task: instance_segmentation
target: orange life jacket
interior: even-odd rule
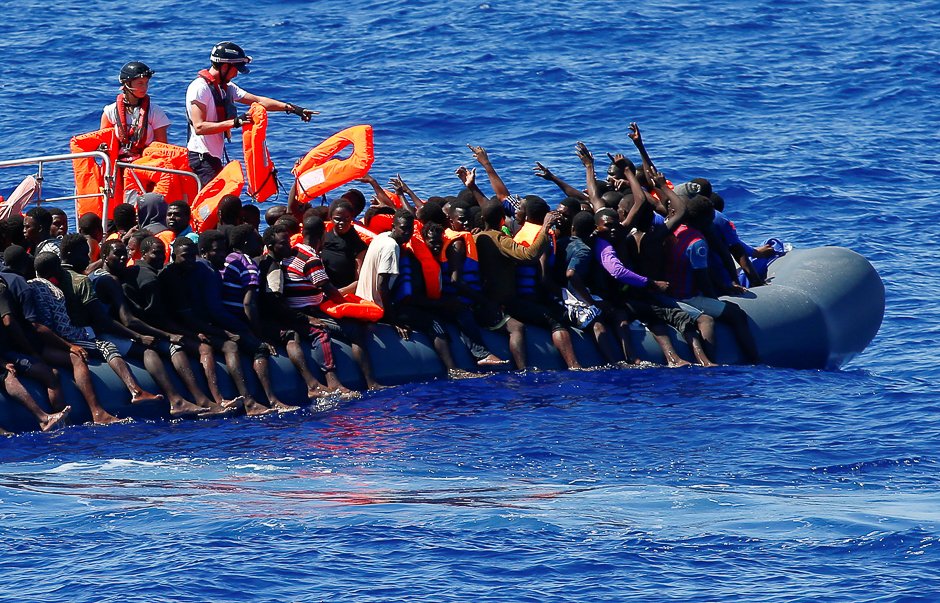
[[[465,242],[467,257],[474,261],[478,261],[478,254],[475,240],[472,233],[468,231],[457,231],[447,228],[444,232],[443,240],[444,242],[440,256],[440,262],[447,262],[446,249],[455,241],[461,239]]]
[[[352,318],[370,322],[375,322],[381,319],[384,313],[383,308],[374,302],[368,301],[358,297],[353,294],[344,294],[345,303],[337,304],[328,299],[324,299],[319,306],[321,310],[331,317],[339,319],[342,318]]]
[[[198,186],[192,178],[178,175],[144,170],[124,169],[123,190],[135,190],[142,194],[150,191],[163,195],[168,204],[179,199],[190,202],[196,198],[198,191]],[[158,142],[154,142],[147,146],[141,157],[133,162],[134,165],[160,167],[185,171],[191,171],[188,160],[188,150],[184,147]]]
[[[75,201],[75,214],[79,217],[87,213],[93,213],[102,217],[103,201],[102,196],[92,197],[80,197],[84,195],[93,195],[102,193],[105,183],[105,176],[103,166],[99,166],[94,158],[73,159],[73,169],[75,184],[75,194],[79,196]],[[88,152],[102,150],[109,155],[113,167],[118,158],[119,146],[114,128],[107,128],[72,137],[69,146],[72,153]],[[122,191],[114,190],[112,199],[123,199]],[[109,219],[113,218],[113,210],[116,204],[109,200]],[[114,185],[116,190],[120,187],[120,183],[115,181]]]
[[[358,125],[346,129],[330,137],[309,151],[292,171],[298,180],[297,193],[298,201],[302,203],[309,201],[368,173],[374,159],[373,131],[371,125]],[[354,146],[350,155],[347,159],[335,159],[337,154],[350,145]]]
[[[392,230],[394,216],[391,214],[376,214],[369,220],[368,229],[375,233],[386,232]]]
[[[243,146],[245,165],[249,196],[257,203],[261,203],[277,193],[276,170],[265,142],[268,117],[265,108],[259,103],[252,103],[248,113],[251,118],[251,123],[246,123],[243,127]]]
[[[516,243],[529,247],[535,239],[542,228],[541,224],[526,222],[523,225],[513,238]]]
[[[140,112],[138,116],[138,123],[129,126],[127,122],[125,95],[122,93],[117,95],[116,106],[118,121],[115,125],[116,129],[116,137],[121,146],[127,150],[121,156],[121,160],[133,160],[141,157],[146,147],[146,141],[148,126],[150,102],[149,94],[140,100]]]
[[[244,179],[240,161],[234,160],[225,166],[219,174],[200,191],[192,205],[192,222],[194,231],[200,233],[213,228],[218,224],[218,206],[221,199],[227,195],[240,195],[244,185]]]
[[[165,257],[164,266],[170,262],[171,246],[176,237],[176,233],[169,229],[167,229],[158,233],[154,236],[162,241],[165,247]]]
[[[420,233],[423,226],[417,219],[414,223],[414,234],[410,240],[403,246],[411,251],[415,258],[420,264],[424,280],[426,292],[429,299],[440,299],[442,286],[441,277],[441,268],[440,264],[436,259],[421,236]]]

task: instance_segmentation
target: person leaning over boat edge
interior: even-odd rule
[[[119,74],[121,89],[114,103],[104,106],[100,122],[100,129],[114,127],[120,148],[119,158],[123,161],[132,161],[141,157],[145,148],[152,142],[167,143],[167,131],[171,123],[165,112],[156,104],[152,103],[148,94],[149,82],[155,72],[144,63],[139,61],[130,61],[122,67]]]
[[[252,60],[240,46],[228,41],[224,41],[215,45],[210,53],[210,67],[199,72],[197,77],[189,84],[186,95],[186,111],[189,123],[189,129],[187,146],[190,166],[200,179],[203,187],[222,170],[225,141],[231,138],[230,131],[251,120],[246,114],[239,115],[235,107],[236,102],[247,105],[257,102],[269,111],[282,111],[296,114],[306,123],[318,112],[292,104],[247,92],[231,81],[240,73],[246,74],[250,72],[248,65]]]

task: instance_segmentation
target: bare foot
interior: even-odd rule
[[[505,366],[509,364],[509,360],[504,360],[493,354],[491,354],[486,357],[476,362],[477,366],[484,368],[491,367],[496,367]]]
[[[708,368],[710,368],[719,366],[719,365],[710,361],[706,361],[701,363],[700,366]]]
[[[192,403],[182,398],[180,398],[170,403],[170,415],[174,418],[199,415],[205,413],[208,409],[205,408]]]
[[[278,412],[273,408],[269,408],[258,402],[252,398],[245,398],[244,403],[245,412],[247,416],[262,416]]]
[[[376,382],[367,385],[367,391],[372,392],[383,390],[389,388],[390,386],[380,384]]]
[[[356,399],[360,398],[362,394],[360,392],[352,390],[344,386],[340,385],[331,390],[331,393],[337,395],[340,399],[347,400]]]
[[[667,358],[667,366],[670,368],[681,368],[691,366],[691,363],[677,356]]]
[[[221,406],[227,409],[232,409],[237,410],[241,409],[245,407],[246,399],[244,396],[238,396],[230,400],[222,400]]]
[[[316,400],[325,396],[329,396],[332,392],[325,387],[321,385],[307,389],[307,396],[310,401]]]
[[[46,432],[54,430],[62,426],[67,419],[71,411],[71,407],[66,405],[62,411],[52,414],[47,414],[46,418],[42,421],[40,421],[40,427],[43,432]]]
[[[93,422],[98,425],[106,425],[126,423],[132,422],[132,418],[120,419],[114,416],[102,409],[98,412],[93,412],[92,415]]]
[[[216,418],[227,417],[235,415],[240,409],[236,407],[228,407],[212,402],[202,407],[202,411],[196,416],[199,418]]]
[[[289,405],[279,400],[274,400],[271,405],[271,408],[275,410],[279,413],[285,413],[294,412],[300,410],[300,406]]]
[[[164,396],[161,394],[153,394],[144,390],[140,390],[132,395],[131,402],[133,404],[138,404],[146,402],[160,402],[164,400]]]
[[[14,433],[6,430],[1,427],[0,428],[0,436],[9,436],[11,437],[15,435]]]

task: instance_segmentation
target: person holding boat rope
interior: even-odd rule
[[[231,139],[231,130],[251,121],[247,113],[238,114],[235,103],[249,105],[258,101],[267,111],[281,111],[296,114],[305,122],[309,122],[317,112],[289,103],[249,93],[232,82],[239,73],[250,73],[249,65],[251,59],[240,46],[228,41],[223,41],[214,46],[210,54],[210,67],[201,71],[188,87],[186,95],[186,107],[189,124],[189,132],[187,145],[190,167],[204,186],[222,170],[225,154],[225,141]]]

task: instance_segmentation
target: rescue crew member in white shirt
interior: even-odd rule
[[[198,76],[188,87],[186,97],[189,132],[187,147],[190,166],[204,186],[222,170],[225,141],[231,138],[230,131],[251,120],[246,113],[239,115],[235,107],[235,102],[248,105],[258,101],[267,111],[282,111],[297,114],[305,123],[319,113],[296,105],[249,93],[231,82],[240,73],[248,74],[251,59],[242,48],[231,42],[225,41],[217,44],[210,53],[210,67],[199,72]]]

